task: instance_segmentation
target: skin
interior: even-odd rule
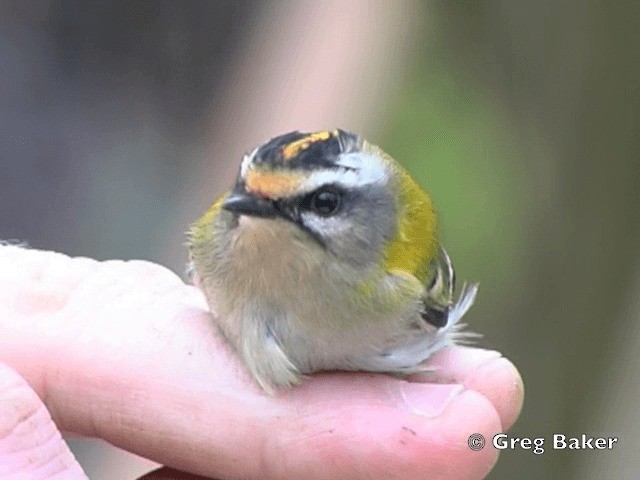
[[[13,468],[14,478],[29,471],[28,478],[86,478],[57,434],[58,429],[101,438],[117,446],[192,475],[166,470],[145,478],[323,479],[344,478],[357,479],[478,479],[484,477],[497,459],[497,451],[489,446],[476,453],[466,446],[468,435],[478,432],[488,438],[509,428],[519,415],[523,399],[523,386],[515,366],[496,352],[458,347],[439,352],[430,363],[437,370],[427,378],[403,380],[380,374],[328,373],[313,375],[300,386],[269,396],[254,384],[216,330],[201,293],[161,266],[141,261],[96,261],[83,258],[72,259],[60,254],[0,246],[0,362],[0,405],[11,406],[0,410],[0,464]]]

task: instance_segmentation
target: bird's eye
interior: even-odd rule
[[[317,190],[304,198],[302,205],[305,208],[321,216],[328,216],[335,215],[340,209],[342,202],[342,194],[335,189],[326,187]]]

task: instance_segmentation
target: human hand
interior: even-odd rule
[[[427,379],[407,381],[380,374],[328,373],[311,375],[301,386],[279,392],[274,398],[263,393],[239,364],[216,329],[201,293],[161,266],[141,261],[98,261],[0,245],[0,360],[24,377],[30,389],[9,368],[0,369],[0,402],[11,407],[0,412],[0,468],[40,468],[41,478],[48,478],[46,469],[65,468],[63,478],[85,478],[53,428],[104,439],[114,445],[173,468],[212,478],[308,479],[483,478],[495,462],[499,453],[490,447],[474,452],[466,444],[470,433],[481,433],[488,439],[513,425],[523,401],[523,386],[515,367],[496,352],[458,347],[438,353],[429,364],[438,369]],[[15,466],[28,457],[32,466]],[[42,443],[43,431],[52,440]]]

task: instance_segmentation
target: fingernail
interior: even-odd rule
[[[405,405],[411,413],[425,417],[434,418],[441,415],[454,398],[464,390],[464,386],[457,384],[451,384],[449,385],[441,384],[404,383],[401,388],[401,397]]]

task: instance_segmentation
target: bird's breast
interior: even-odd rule
[[[237,227],[231,233],[226,252],[229,279],[234,279],[235,287],[254,297],[266,299],[276,302],[296,296],[309,285],[317,285],[325,275],[326,258],[327,252],[295,224],[283,219],[265,219],[243,216],[239,216]]]

